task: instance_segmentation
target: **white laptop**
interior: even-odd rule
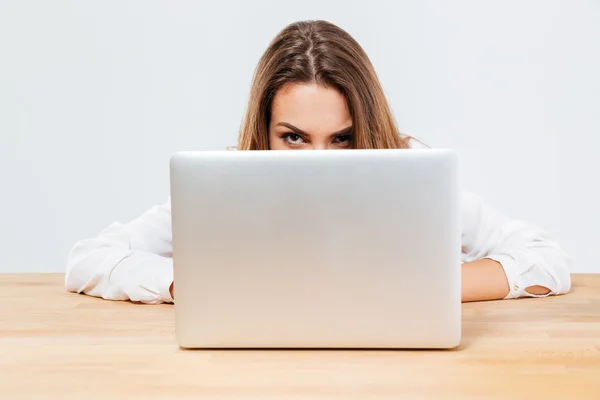
[[[186,348],[450,348],[459,345],[461,330],[460,246],[458,156],[450,150],[319,150],[315,151],[227,151],[178,153],[171,158],[171,192],[175,294],[176,336],[180,346]]]

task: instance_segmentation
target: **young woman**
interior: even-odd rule
[[[372,64],[361,47],[349,34],[333,24],[323,21],[304,21],[289,25],[275,37],[260,60],[253,80],[249,102],[239,137],[238,150],[360,149],[408,149],[422,146],[418,141],[399,133]],[[479,197],[465,192],[462,207],[462,300],[470,301],[566,294],[570,289],[569,258],[546,232],[527,222],[512,220],[485,205]],[[129,300],[150,303],[173,302],[174,287],[173,278],[170,202],[152,208],[138,218],[126,224],[113,223],[97,237],[80,241],[74,247],[68,259],[66,278],[66,290],[114,300]]]

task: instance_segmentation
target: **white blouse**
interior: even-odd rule
[[[76,244],[69,255],[66,270],[65,285],[67,290],[111,300],[130,300],[153,304],[173,301],[169,291],[173,278],[171,215],[170,200],[162,205],[154,206],[136,219],[125,224],[115,222],[94,238],[84,239]],[[528,222],[513,220],[486,205],[481,198],[473,194],[465,192],[462,197],[461,215],[462,231],[462,262],[468,262],[486,258],[498,261],[505,271],[510,288],[507,298],[530,297],[540,297],[527,292],[525,288],[538,285],[550,289],[549,295],[564,294],[570,290],[570,258],[550,235],[542,229]]]

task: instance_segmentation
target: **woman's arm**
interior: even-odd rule
[[[508,295],[509,291],[509,286],[508,281],[501,264],[496,261],[489,259],[484,259],[475,261],[462,264],[462,302],[502,299]]]
[[[481,198],[466,192],[463,197],[462,222],[463,263],[462,270],[462,301],[491,300],[505,298],[532,297],[567,293],[570,289],[570,258],[547,232],[528,222],[512,220],[486,205]]]
[[[495,260],[489,259],[483,259],[462,264],[462,301],[466,302],[503,299],[510,293],[507,277],[501,264]],[[527,292],[539,296],[548,294],[550,290],[544,286],[535,286],[527,287]]]
[[[162,205],[153,207],[138,218],[126,224],[114,222],[97,237],[83,240],[75,245],[68,258],[65,280],[66,290],[112,300],[130,300],[153,304],[173,301],[170,291],[170,286],[173,281],[173,274],[170,201]]]

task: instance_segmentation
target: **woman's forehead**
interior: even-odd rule
[[[273,126],[280,122],[286,122],[296,126],[301,129],[310,132],[333,132],[350,125],[352,121],[344,96],[338,91],[332,88],[314,84],[292,84],[280,89],[276,94],[272,105],[271,120]]]

